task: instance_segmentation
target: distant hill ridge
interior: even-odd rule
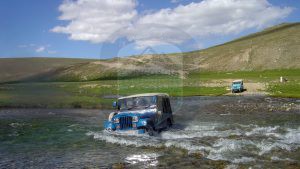
[[[250,70],[285,69],[300,68],[300,23],[285,23],[271,27],[259,32],[219,45],[205,49],[191,52],[160,55],[150,55],[134,56],[123,58],[115,58],[104,60],[80,59],[52,58],[22,58],[0,59],[0,82],[19,81],[81,81],[103,79],[111,79],[123,77],[144,75],[145,74],[170,74],[184,76],[192,72],[209,71],[227,71]]]

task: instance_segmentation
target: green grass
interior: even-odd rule
[[[270,92],[272,96],[281,97],[289,97],[300,98],[300,83],[297,83],[290,82],[286,83],[278,84],[273,84],[268,88],[268,92]]]
[[[201,81],[221,80],[224,79],[244,79],[245,82],[257,82],[264,83],[268,86],[266,90],[271,96],[280,97],[291,97],[300,98],[300,69],[281,69],[279,70],[275,70],[253,71],[239,71],[217,72],[208,72],[192,73],[189,75],[189,79],[197,79],[197,78]],[[279,82],[280,76],[282,76],[288,80],[286,83],[281,83]]]
[[[81,83],[21,83],[19,84],[13,84],[1,85],[0,90],[0,107],[16,107],[25,108],[29,107],[44,108],[104,108],[108,105],[114,100],[110,99],[104,99],[96,93],[89,93],[85,91],[80,89]]]
[[[278,81],[280,76],[282,76],[289,79],[290,80],[300,80],[300,69],[277,69],[279,70],[274,70],[254,71],[237,71],[217,72],[208,72],[192,73],[189,75],[189,79],[199,78],[202,81],[208,81],[214,79],[243,79],[246,81],[268,82],[273,81]]]
[[[0,85],[0,107],[34,107],[57,108],[110,108],[113,100],[112,98],[108,99],[107,96],[118,95],[127,95],[150,92],[161,92],[168,93],[172,96],[185,96],[208,95],[221,95],[227,92],[224,87],[197,87],[185,86],[182,79],[176,77],[164,76],[154,76],[150,77],[146,77],[117,80],[108,80],[84,82],[52,82],[5,84]]]
[[[185,79],[178,78],[177,76],[157,75],[134,77],[126,79],[122,78],[119,80],[103,80],[83,82],[46,82],[26,83],[4,84],[0,85],[0,107],[34,107],[57,108],[110,108],[114,98],[107,96],[126,95],[153,92],[163,92],[175,97],[180,96],[215,96],[227,94],[226,85],[218,87],[206,87],[201,85],[202,82],[212,82],[216,80],[233,79],[243,79],[247,82],[255,82],[268,83],[267,91],[273,96],[284,97],[300,97],[300,70],[294,69],[292,70],[281,70],[228,72],[204,72],[191,74]],[[283,76],[288,79],[288,83],[279,83],[279,76]]]

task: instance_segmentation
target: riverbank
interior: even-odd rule
[[[0,93],[0,108],[76,108],[99,109],[111,109],[112,102],[116,100],[118,97],[126,95],[135,94],[132,90],[122,94],[108,91],[109,89],[101,91],[96,91],[89,88],[82,88],[78,86],[92,85],[91,84],[65,83],[46,84],[36,83],[31,83],[29,84],[11,84],[1,88],[3,90],[7,90]],[[228,97],[226,98],[234,100],[235,97],[269,97],[287,99],[286,95],[282,94],[278,95],[269,93],[264,90],[257,90],[256,88],[248,89],[242,93],[232,93],[225,87],[204,87],[196,88],[185,87],[181,88],[173,88],[169,90],[158,91],[160,92],[169,93],[172,98],[180,97],[207,96],[217,96],[221,98]],[[295,96],[289,98],[299,99],[300,97],[293,97]],[[79,91],[76,91],[75,87],[79,87]],[[98,93],[105,93],[105,95],[97,94]],[[69,89],[61,89],[61,87],[67,88]],[[69,87],[67,86],[72,86],[75,88]],[[173,92],[172,89],[177,91]]]

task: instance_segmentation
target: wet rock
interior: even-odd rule
[[[199,159],[203,158],[203,154],[200,152],[196,152],[192,153],[189,155],[195,158]]]
[[[283,163],[285,163],[287,169],[299,169],[300,168],[300,164],[298,162],[294,161],[288,161]]]
[[[229,134],[228,139],[236,139],[240,137],[239,135],[230,135]]]
[[[223,169],[227,166],[228,166],[229,162],[225,161],[223,161],[219,160],[215,161],[212,160],[208,162],[209,166],[213,166],[210,168]]]

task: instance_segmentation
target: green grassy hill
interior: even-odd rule
[[[295,69],[300,68],[300,23],[285,23],[269,28],[257,33],[237,39],[227,43],[202,50],[184,53],[179,53],[163,55],[151,55],[135,56],[124,58],[115,58],[107,60],[74,59],[44,58],[27,58],[5,59],[0,59],[0,82],[21,81],[84,81],[110,79],[126,78],[148,74],[156,74],[178,75],[184,78],[192,73],[212,71],[213,72],[236,71],[257,71],[275,69]]]
[[[56,58],[1,58],[0,61],[0,82],[9,82],[20,81],[33,77],[45,74],[46,73],[55,72],[55,71],[63,68],[67,68],[72,65],[76,65],[84,63],[90,62],[93,60],[85,59],[78,59]]]
[[[201,65],[200,69],[196,69],[195,71],[207,70],[216,71],[239,70],[255,70],[278,69],[300,68],[300,23],[294,23],[290,24],[283,24],[272,27],[260,32],[220,45],[203,50],[185,54],[191,59],[186,62],[195,62]]]
[[[257,71],[275,69],[295,69],[300,68],[300,23],[294,23],[290,24],[281,24],[264,30],[260,32],[243,37],[221,45],[202,50],[184,53],[161,55],[146,55],[102,61],[101,65],[106,70],[99,73],[93,77],[103,78],[104,75],[112,76],[110,75],[122,77],[127,75],[154,74],[173,74],[186,75],[192,72],[215,71],[221,72],[226,71]],[[82,67],[77,67],[71,68],[78,72],[82,72],[93,67],[97,67],[100,69],[96,62],[91,62],[87,65]],[[72,76],[72,70],[67,74],[65,70],[64,75]],[[119,70],[116,72],[116,67]],[[82,75],[84,78],[84,73]]]

